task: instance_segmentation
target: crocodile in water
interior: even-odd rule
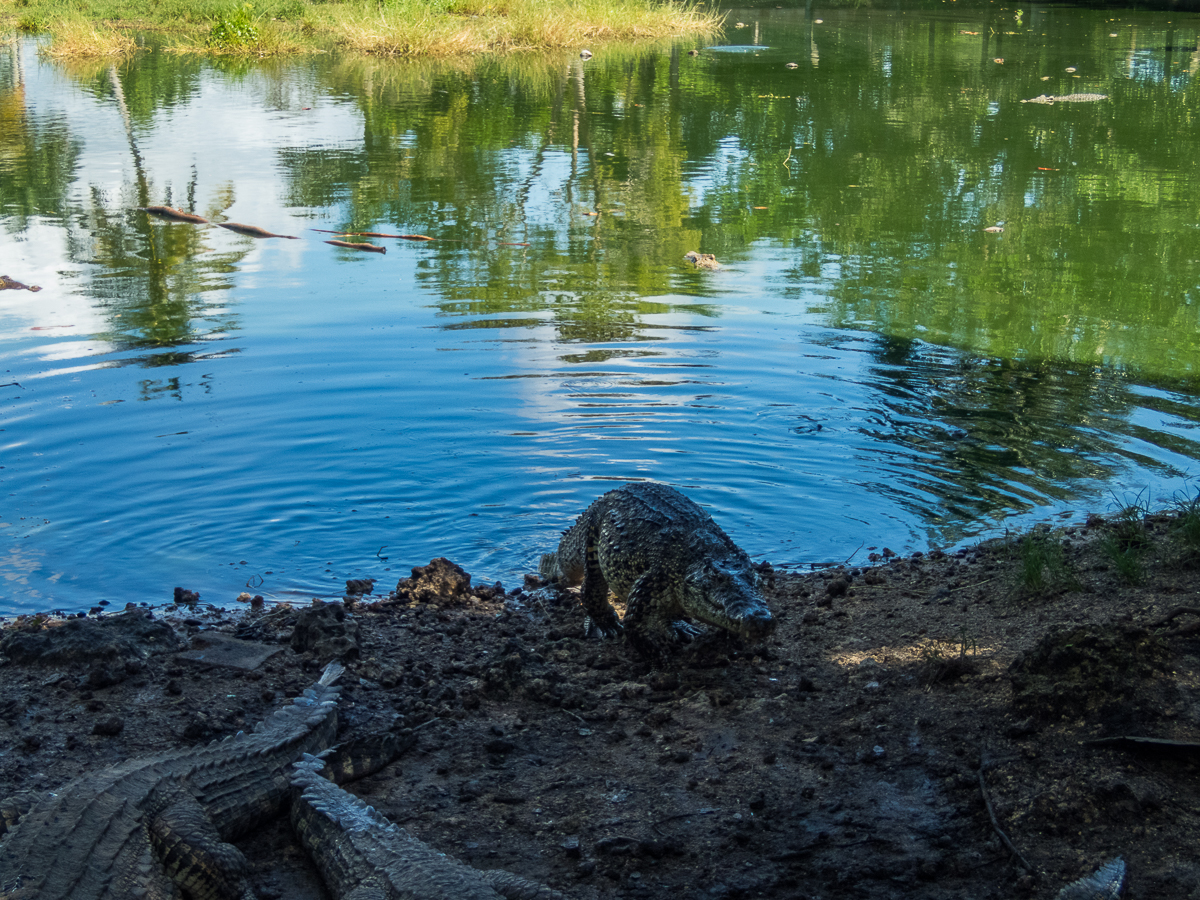
[[[331,685],[344,668],[331,662],[315,685],[291,704],[273,713],[250,734],[242,733],[204,747],[132,759],[80,777],[37,801],[0,840],[0,899],[19,900],[177,900],[184,891],[191,900],[252,900],[245,858],[229,841],[281,812],[290,795],[291,765],[305,753],[326,750],[336,734],[338,690]]]
[[[308,754],[294,765],[293,779],[298,795],[291,805],[291,819],[298,838],[313,859],[335,900],[400,900],[407,897],[434,900],[563,900],[562,893],[502,870],[480,871],[429,847],[367,805],[319,775],[325,763]]]
[[[709,269],[713,270],[720,269],[721,266],[713,254],[701,254],[696,251],[690,251],[683,257],[693,264],[697,269]]]
[[[1050,105],[1057,103],[1088,102],[1096,102],[1102,100],[1108,99],[1108,95],[1092,93],[1078,93],[1066,95],[1040,95],[1034,98],[1021,100],[1022,103],[1032,103]]]
[[[673,488],[654,483],[632,483],[598,497],[563,536],[557,552],[543,555],[538,571],[544,579],[569,585],[582,583],[581,601],[590,618],[589,625],[610,636],[623,631],[636,650],[646,656],[661,656],[672,641],[693,631],[678,619],[685,616],[732,632],[751,642],[764,638],[775,623],[758,587],[758,574],[749,558],[700,507]],[[619,621],[607,597],[610,590],[627,604],[624,619]]]

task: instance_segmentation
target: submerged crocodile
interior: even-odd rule
[[[690,251],[683,256],[698,269],[709,269],[714,270],[722,268],[714,254],[702,254],[695,251]]]
[[[311,689],[261,723],[252,734],[242,733],[204,747],[133,759],[79,777],[36,802],[0,840],[0,896],[8,900],[113,900],[117,898],[176,899],[184,892],[192,900],[253,900],[245,858],[229,841],[281,812],[290,795],[291,765],[305,753],[318,753],[330,746],[337,729],[337,689],[332,685],[344,668],[332,662]]]
[[[400,900],[407,897],[434,900],[563,900],[562,893],[502,870],[480,871],[428,846],[368,806],[321,776],[322,760],[308,754],[294,765],[292,783],[299,792],[291,807],[292,823],[298,838],[313,859],[335,900]]]
[[[1102,100],[1108,99],[1108,95],[1093,93],[1077,93],[1065,95],[1040,95],[1034,98],[1021,100],[1022,103],[1032,103],[1050,105],[1057,103],[1072,102],[1096,102]]]
[[[695,629],[678,619],[684,616],[737,634],[749,641],[757,641],[769,634],[775,623],[758,587],[758,574],[747,554],[736,545],[703,509],[673,488],[654,483],[632,483],[598,497],[563,536],[557,552],[543,555],[538,571],[543,579],[568,585],[582,583],[581,601],[589,617],[588,630],[597,629],[607,637],[624,631],[633,648],[645,656],[661,656],[673,640],[693,634]],[[627,604],[624,619],[619,620],[607,597],[610,590]]]

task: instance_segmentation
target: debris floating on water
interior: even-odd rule
[[[197,224],[209,224],[208,220],[201,216],[189,213],[167,206],[149,206],[138,209],[158,218],[168,221]]]
[[[326,240],[325,243],[343,248],[369,252],[386,253],[386,247],[376,245],[368,243],[359,243],[336,240]]]
[[[218,223],[219,227],[224,228],[245,236],[257,238],[275,238],[298,239],[296,236],[273,233],[259,227],[247,225],[239,223]]]

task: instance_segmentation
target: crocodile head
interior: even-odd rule
[[[706,623],[737,634],[747,642],[754,643],[769,635],[776,623],[757,587],[757,573],[741,561],[705,560],[691,567],[685,575],[683,605],[685,614]]]
[[[538,573],[541,580],[568,586],[578,584],[583,580],[584,570],[581,565],[566,565],[558,552],[543,554],[539,562]]]

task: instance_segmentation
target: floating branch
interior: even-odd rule
[[[327,240],[325,243],[348,249],[363,251],[382,253],[386,253],[386,248],[368,243],[358,243],[335,240]]]
[[[245,236],[257,238],[276,238],[299,239],[295,236],[273,233],[256,226],[245,225],[240,223],[216,223],[221,227]]]
[[[424,235],[414,234],[396,234],[372,232],[357,232],[317,229],[314,228],[313,231],[323,233],[340,234],[352,236],[401,239],[415,241],[433,241],[438,239]]]

